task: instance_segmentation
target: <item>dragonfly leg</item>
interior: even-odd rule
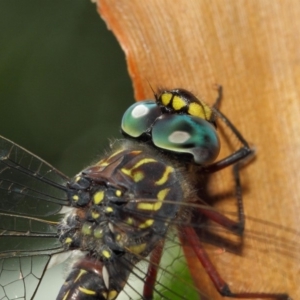
[[[237,203],[237,207],[238,221],[232,220],[223,214],[215,210],[211,206],[203,207],[198,207],[197,209],[200,214],[204,215],[211,220],[227,229],[237,235],[242,236],[244,231],[245,223],[244,207],[243,205],[242,190],[239,173],[241,163],[236,163],[233,167],[233,173],[235,184],[235,192]]]
[[[193,228],[189,226],[186,226],[182,229],[183,233],[186,237],[187,242],[189,243],[197,257],[206,271],[217,290],[222,296],[227,297],[235,298],[252,299],[262,299],[285,300],[291,300],[287,294],[278,294],[262,293],[256,292],[258,293],[253,293],[243,292],[235,293],[231,291],[228,285],[222,278],[211,261],[205,250],[202,245],[197,234]]]
[[[144,285],[143,295],[143,299],[148,300],[153,299],[153,292],[155,287],[157,275],[161,258],[163,253],[164,243],[162,240],[155,248],[151,253],[149,264]]]
[[[213,107],[214,114],[227,126],[243,146],[235,152],[224,158],[218,161],[207,166],[201,168],[201,172],[210,173],[216,172],[229,166],[241,161],[254,155],[254,150],[250,147],[248,143],[242,135],[238,130],[225,115],[218,110],[218,107],[222,99],[223,94],[222,93],[222,87],[220,84],[218,87],[218,96]]]

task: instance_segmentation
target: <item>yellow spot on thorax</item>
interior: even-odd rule
[[[101,160],[95,165],[103,167],[108,166],[111,162],[112,158],[125,151],[122,149],[117,151],[116,151],[107,158]],[[134,150],[136,151],[132,151],[129,153],[136,155],[142,152],[139,150]]]
[[[107,158],[103,158],[105,159],[102,159],[95,165],[101,167],[105,167],[109,165],[108,160],[107,162]]]
[[[136,169],[137,169],[141,166],[145,164],[156,162],[157,162],[155,159],[151,158],[145,158],[140,160],[139,160],[133,167],[129,169],[123,168],[121,170],[123,174],[130,176],[136,182],[143,179],[144,174],[137,174],[142,172],[136,171]]]
[[[146,243],[144,243],[142,244],[130,246],[128,248],[130,251],[131,252],[135,254],[139,254],[143,251],[144,251],[146,247]]]
[[[111,290],[110,292],[109,290],[108,299],[109,300],[113,300],[118,296],[118,292],[115,290]]]
[[[109,160],[123,151],[123,149],[116,151],[107,158],[101,160],[95,165],[99,166],[103,166],[102,167],[106,166],[110,164],[109,161]]]
[[[135,172],[131,175],[133,175],[132,177],[134,181],[134,182],[138,182],[144,179],[145,176],[143,172],[139,171]]]
[[[139,150],[133,150],[135,151],[131,151],[130,154],[138,155],[139,154],[143,151]]]
[[[169,166],[168,165],[165,169],[165,170],[161,178],[155,182],[155,185],[163,185],[168,180],[169,174],[173,172],[174,170],[175,169]]]
[[[113,208],[111,207],[106,207],[105,211],[108,213],[109,213],[113,212]]]
[[[103,190],[101,191],[99,191],[94,194],[93,199],[94,204],[98,204],[97,205],[104,199],[104,196],[105,194]]]
[[[109,160],[117,155],[123,151],[123,149],[121,149],[116,151],[108,157],[107,160]]]
[[[97,293],[95,291],[88,289],[85,288],[80,286],[79,289],[81,292],[87,295],[94,295]]]
[[[101,214],[96,211],[92,211],[91,215],[93,219],[97,219],[100,215]]]
[[[73,195],[72,199],[76,202],[79,200],[79,196],[77,195]]]
[[[154,221],[153,219],[149,219],[147,220],[143,223],[141,223],[138,227],[141,229],[147,228],[151,226],[153,226],[151,225],[155,222]]]
[[[156,211],[160,209],[162,205],[162,203],[161,202],[149,203],[139,202],[141,203],[138,203],[137,207],[139,210],[143,210]]]
[[[73,238],[67,237],[64,242],[64,244],[68,244],[72,243],[72,239]]]
[[[163,201],[167,195],[170,190],[170,188],[165,188],[167,189],[164,189],[158,192],[157,196],[158,200]]]
[[[66,300],[67,299],[70,292],[70,291],[69,289],[65,295],[62,300]]]
[[[92,224],[87,222],[85,223],[84,223],[81,230],[82,234],[87,235],[91,235],[92,231]]]
[[[87,273],[87,271],[82,269],[80,269],[79,273],[75,279],[74,282],[77,282],[80,278],[80,277],[86,273]]]
[[[95,228],[93,233],[95,238],[99,239],[103,237],[103,229],[101,227],[97,227]]]
[[[120,190],[116,190],[115,194],[116,194],[117,197],[120,197],[122,195],[122,191]]]
[[[129,225],[133,225],[133,219],[130,217],[128,217],[125,221],[125,223]]]
[[[145,158],[143,159],[142,159],[135,164],[132,168],[132,169],[136,169],[142,165],[150,163],[156,162],[158,161],[152,158]]]
[[[137,204],[137,208],[141,210],[157,211],[161,208],[163,200],[164,200],[170,190],[170,188],[166,188],[158,192],[157,197],[158,201],[157,201],[153,203],[141,202]]]
[[[111,257],[111,253],[109,251],[105,250],[102,251],[102,256],[108,259],[109,258]]]

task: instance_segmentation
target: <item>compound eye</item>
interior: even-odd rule
[[[124,114],[122,119],[121,128],[123,132],[132,137],[136,138],[140,137],[143,133],[150,132],[152,125],[158,117],[162,114],[160,109],[157,105],[155,101],[146,100],[134,104],[127,109]]]
[[[152,128],[152,138],[154,145],[162,149],[179,153],[192,155],[195,163],[205,165],[214,161],[218,155],[220,150],[220,144],[218,136],[214,126],[204,119],[188,115],[163,115],[158,118]]]

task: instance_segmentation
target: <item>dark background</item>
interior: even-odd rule
[[[134,101],[132,87],[126,68],[125,57],[115,38],[97,13],[95,4],[87,0],[50,0],[46,1],[34,0],[0,0],[0,134],[24,147],[52,164],[71,177],[96,159],[109,146],[108,138],[120,137],[119,127],[123,111]],[[66,265],[62,264],[48,271],[42,284],[46,289],[42,288],[35,299],[54,300],[66,274]]]
[[[0,0],[0,134],[24,147],[52,164],[68,175],[73,176],[97,157],[108,144],[108,138],[119,137],[119,125],[123,111],[134,101],[132,87],[126,68],[125,57],[116,40],[96,11],[96,5],[86,0],[53,0],[49,1],[31,0],[22,1],[12,0]]]

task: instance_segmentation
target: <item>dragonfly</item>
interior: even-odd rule
[[[240,170],[255,153],[242,135],[226,116],[218,109],[222,96],[222,88],[218,87],[218,99],[213,106],[209,106],[184,89],[159,90],[154,96],[155,100],[147,100],[135,103],[127,109],[122,118],[121,127],[124,138],[111,143],[111,150],[95,163],[86,168],[70,179],[45,161],[4,137],[0,138],[0,299],[34,299],[47,270],[61,258],[68,259],[69,268],[64,284],[58,292],[57,299],[89,300],[142,299],[213,299],[203,291],[192,265],[199,261],[203,269],[195,271],[206,273],[220,297],[248,299],[291,299],[287,291],[278,292],[238,290],[232,282],[228,283],[212,262],[206,243],[222,250],[233,251],[227,233],[242,243],[247,238],[240,177]],[[206,186],[212,176],[229,167],[232,169],[236,210],[235,216],[219,210],[208,200]],[[241,145],[237,150],[218,160],[221,144],[217,129],[221,121]],[[263,234],[255,237],[265,242]]]

